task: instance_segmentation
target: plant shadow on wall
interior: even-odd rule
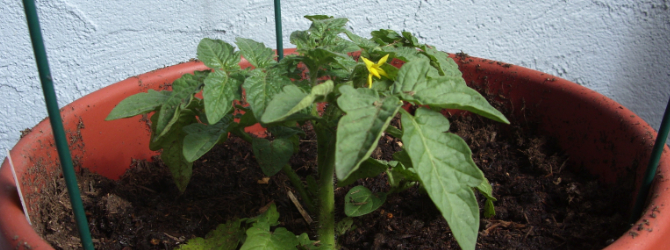
[[[174,182],[181,192],[186,190],[192,174],[192,164],[218,144],[225,142],[230,133],[251,143],[254,156],[265,175],[270,176],[283,172],[298,192],[307,211],[316,217],[318,238],[310,239],[306,233],[297,235],[278,225],[279,214],[274,204],[257,217],[233,220],[221,225],[205,237],[190,239],[181,249],[207,249],[226,245],[226,249],[254,249],[260,246],[270,246],[280,249],[336,249],[334,186],[347,186],[362,178],[374,177],[383,173],[388,175],[390,188],[389,192],[374,192],[363,186],[355,186],[346,192],[343,212],[350,217],[362,216],[378,209],[389,195],[403,191],[412,186],[421,185],[448,223],[454,237],[463,249],[475,249],[480,221],[475,189],[486,197],[485,214],[492,215],[494,198],[490,184],[473,161],[470,149],[461,137],[448,132],[450,123],[439,111],[443,109],[465,110],[502,123],[509,123],[503,114],[490,105],[483,96],[466,85],[456,64],[448,55],[418,41],[411,33],[383,30],[373,31],[371,39],[362,38],[345,29],[346,19],[319,15],[305,17],[313,22],[308,30],[292,32],[290,39],[297,48],[297,54],[288,56],[279,62],[274,61],[274,52],[260,43],[244,38],[235,39],[239,52],[231,45],[220,40],[203,39],[198,46],[197,56],[210,70],[186,74],[173,82],[171,91],[150,91],[131,96],[121,102],[108,116],[108,120],[124,118],[151,113],[151,150],[161,150],[161,158],[171,172]],[[292,155],[298,153],[303,124],[311,124],[317,137],[317,176],[299,176],[288,162]],[[393,155],[393,162],[370,158],[384,133],[402,141],[402,150]],[[267,129],[268,138],[257,138],[244,129],[258,123]],[[239,65],[241,55],[252,64],[253,69],[241,69]],[[400,118],[400,127],[388,126],[398,113]],[[405,110],[402,105],[414,106]],[[340,223],[351,223],[349,218]],[[202,98],[195,96],[202,91]]]

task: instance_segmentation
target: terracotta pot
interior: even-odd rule
[[[571,82],[537,71],[484,59],[456,57],[467,83],[507,100],[519,117],[539,122],[540,129],[549,135],[555,137],[573,162],[600,177],[601,181],[611,184],[634,180],[639,186],[656,134],[652,128],[632,112],[604,96]],[[110,121],[103,120],[118,102],[127,97],[150,88],[157,89],[186,73],[206,69],[200,62],[187,62],[130,78],[97,91],[74,102],[61,110],[66,131],[70,135],[73,158],[78,165],[110,178],[118,178],[128,167],[132,159],[147,159],[156,154],[149,150],[148,143],[150,133],[142,117]],[[634,230],[635,235],[627,233],[605,249],[662,249],[670,244],[670,211],[666,205],[670,199],[670,184],[665,177],[670,170],[670,154],[665,146],[656,181],[652,187],[649,205],[643,218],[648,220],[651,232]],[[57,158],[49,123],[45,120],[40,123],[13,148],[11,152],[19,178],[23,180],[22,187],[31,215],[36,213],[37,194],[41,187],[38,182],[34,187],[27,184],[29,180],[35,181],[35,173],[27,171],[40,164],[38,172],[49,173],[55,171]],[[52,249],[50,245],[40,238],[25,220],[7,161],[5,161],[0,172],[0,249],[13,249],[19,245],[28,245],[33,249]],[[244,60],[240,65],[249,66]],[[290,49],[285,54],[295,51]]]

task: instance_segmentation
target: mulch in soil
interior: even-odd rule
[[[512,126],[497,123],[475,116],[453,116],[450,130],[463,138],[471,146],[474,160],[492,184],[494,195],[498,200],[495,204],[496,216],[487,219],[482,216],[477,249],[599,249],[607,246],[627,230],[625,216],[629,198],[630,187],[603,187],[594,178],[583,172],[574,172],[568,160],[552,139],[539,135],[532,125],[512,120]],[[167,168],[157,158],[154,162],[134,161],[131,167],[117,182],[83,170],[79,179],[84,203],[96,249],[171,249],[193,237],[202,237],[219,224],[233,219],[258,216],[260,210],[272,202],[276,203],[280,216],[280,225],[297,234],[307,231],[313,238],[316,224],[308,225],[287,196],[287,191],[295,192],[286,177],[281,173],[266,180],[253,156],[249,144],[238,138],[232,137],[225,144],[218,146],[194,164],[192,180],[185,192],[181,195],[173,183]],[[418,187],[413,187],[401,193],[389,196],[386,203],[375,212],[354,219],[354,228],[337,238],[343,249],[459,249],[446,222],[425,192]],[[79,241],[62,177],[52,182],[43,190],[39,209],[37,231],[57,249],[77,249]],[[301,142],[301,151],[292,158],[290,163],[301,176],[316,174],[315,154],[316,150],[313,132],[308,132]],[[363,185],[376,192],[389,190],[386,177],[383,173],[380,177],[361,180],[351,186],[336,189],[337,219],[344,219],[342,204],[347,190],[355,185]],[[398,139],[385,135],[379,141],[380,148],[372,154],[375,159],[393,160],[391,155],[402,147]],[[478,196],[481,208],[485,199]]]

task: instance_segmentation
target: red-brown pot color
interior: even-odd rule
[[[489,60],[470,57],[453,56],[462,71],[467,83],[508,101],[519,117],[538,122],[542,131],[556,138],[574,163],[599,177],[604,183],[615,184],[634,178],[638,187],[657,134],[649,125],[629,110],[608,98],[572,82],[533,70]],[[103,120],[118,102],[131,95],[172,82],[183,74],[207,68],[200,62],[187,62],[130,78],[97,91],[82,98],[65,107],[61,111],[66,132],[78,135],[70,146],[75,163],[110,178],[118,178],[130,164],[131,159],[147,159],[156,154],[149,150],[148,143],[150,133],[141,117],[111,121]],[[670,203],[670,184],[666,176],[670,170],[670,154],[666,145],[643,219],[649,221],[648,230],[627,232],[606,249],[663,249],[670,245]],[[28,245],[33,249],[52,249],[52,247],[38,236],[24,218],[8,162],[5,160],[0,171],[0,249],[18,249],[19,245]],[[40,165],[48,172],[54,171],[58,162],[49,121],[43,120],[10,151],[20,179],[32,179],[28,169]],[[25,198],[41,191],[39,186],[29,186],[22,184]],[[35,199],[28,198],[27,205],[31,214],[36,213]],[[295,51],[289,48],[287,54]],[[242,66],[249,65],[243,60]]]

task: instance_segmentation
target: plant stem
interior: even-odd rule
[[[306,206],[308,211],[312,214],[316,212],[315,210],[315,206],[314,202],[309,196],[304,187],[300,178],[295,172],[289,164],[285,164],[282,170],[287,176],[291,182],[293,186],[298,192],[301,196]]]
[[[318,197],[319,207],[319,220],[318,236],[321,244],[331,249],[335,248],[335,239],[334,228],[335,224],[334,217],[334,169],[335,139],[334,132],[324,124],[316,123],[314,127],[317,137],[317,145],[318,157],[317,159],[319,175],[318,185],[319,189]]]

